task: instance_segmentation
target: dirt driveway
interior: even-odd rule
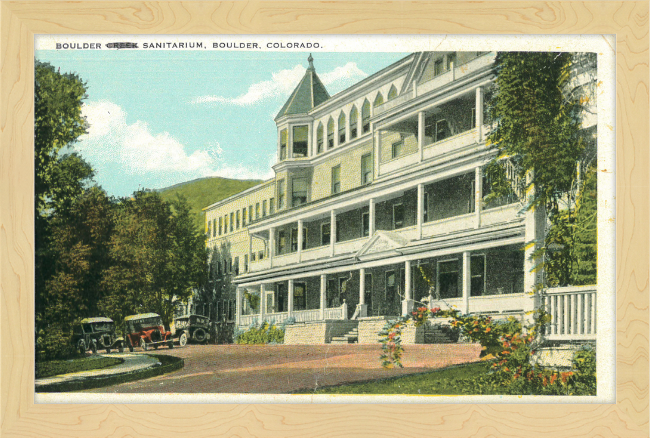
[[[156,353],[176,356],[186,359],[184,368],[176,372],[145,380],[96,389],[88,392],[121,393],[289,393],[297,390],[410,374],[478,360],[480,349],[479,344],[459,344],[413,345],[406,346],[403,361],[404,369],[382,369],[379,358],[381,351],[380,345],[351,345],[290,346],[286,345],[253,346],[235,345],[189,345],[185,348],[159,349]]]

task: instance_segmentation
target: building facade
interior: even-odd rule
[[[316,74],[311,55],[306,73],[277,116],[277,162],[273,179],[205,208],[207,246],[213,249],[214,276],[220,279],[217,319],[234,320],[239,328],[263,321],[307,323],[365,321],[405,314],[422,305],[459,308],[462,312],[522,315],[539,304],[535,286],[541,281],[531,256],[544,234],[546,223],[544,211],[526,209],[525,183],[513,178],[511,196],[484,202],[490,186],[482,170],[496,151],[485,144],[490,128],[485,102],[494,85],[496,52],[417,52],[331,97]],[[506,159],[504,167],[515,173]]]

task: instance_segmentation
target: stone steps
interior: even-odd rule
[[[358,343],[358,328],[356,327],[347,333],[341,336],[333,337],[331,341],[332,344],[347,344]]]

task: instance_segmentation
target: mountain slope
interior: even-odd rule
[[[217,177],[208,177],[194,180],[178,184],[159,190],[163,198],[168,201],[175,200],[177,193],[186,197],[190,206],[196,217],[196,222],[200,230],[204,230],[204,218],[202,209],[212,204],[256,185],[262,182],[261,180],[243,180],[229,179]]]

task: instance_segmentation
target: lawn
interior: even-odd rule
[[[64,374],[91,370],[104,368],[116,365],[122,363],[122,359],[97,356],[91,356],[84,358],[79,358],[67,360],[56,360],[41,362],[36,362],[36,378],[41,378]]]

